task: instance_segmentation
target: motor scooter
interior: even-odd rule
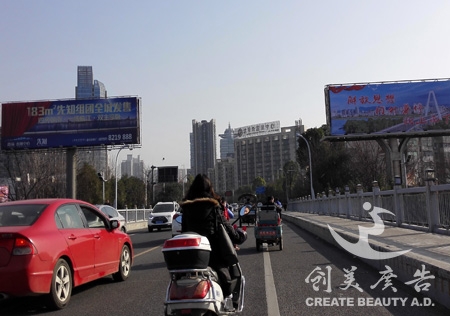
[[[244,293],[245,281],[239,262],[229,268],[232,281],[233,294],[232,298],[224,297],[219,281],[218,275],[212,268],[208,266],[211,249],[208,239],[204,236],[194,233],[183,233],[165,241],[162,251],[170,276],[170,281],[167,288],[164,306],[164,316],[182,316],[180,315],[204,316],[234,315],[243,311],[244,303]]]

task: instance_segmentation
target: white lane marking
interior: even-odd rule
[[[264,251],[264,262],[265,284],[268,315],[275,316],[280,316],[279,308],[276,291],[271,265],[270,256],[268,251]]]
[[[156,246],[152,248],[136,254],[135,253],[134,258],[138,257],[144,254],[152,251],[160,247],[161,246]]]

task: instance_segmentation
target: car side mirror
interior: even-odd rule
[[[110,220],[111,229],[114,229],[112,230],[119,228],[120,225],[118,220]]]

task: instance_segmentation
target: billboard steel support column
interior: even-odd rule
[[[406,149],[406,145],[410,138],[406,137],[404,138],[400,138],[378,139],[376,140],[384,152],[386,156],[386,163],[388,178],[392,186],[398,185],[405,186],[406,184],[406,179],[405,170],[402,170],[401,166],[402,164],[402,158],[403,154]]]
[[[75,148],[68,148],[66,154],[66,170],[67,186],[66,197],[75,199],[76,197],[76,157],[77,149]]]

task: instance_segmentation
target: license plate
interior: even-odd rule
[[[156,221],[156,224],[162,224],[164,222],[160,221]]]

